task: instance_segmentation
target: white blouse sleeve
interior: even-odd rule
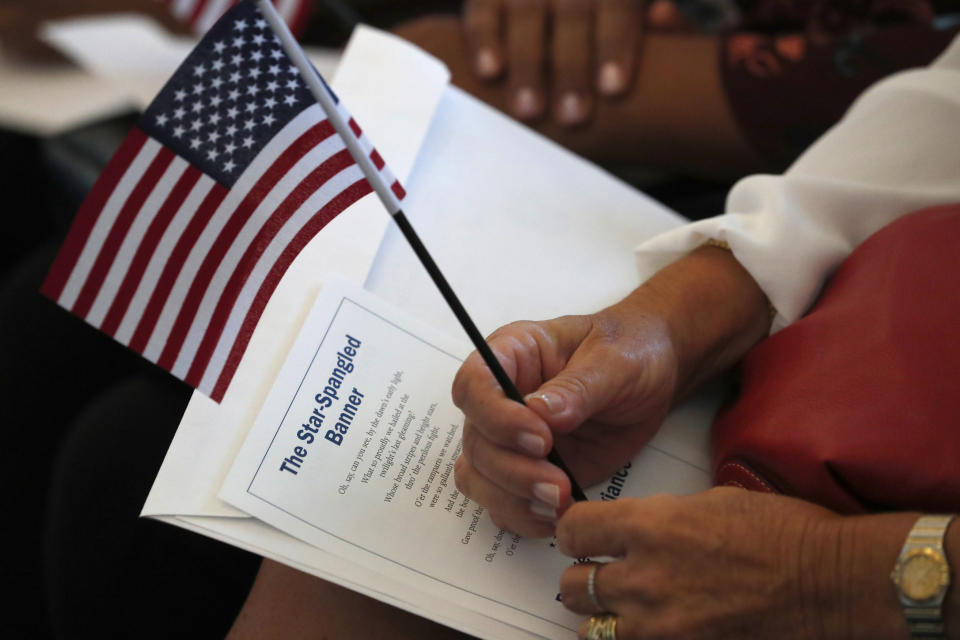
[[[636,249],[641,274],[650,274],[683,256],[711,238],[726,241],[741,264],[751,273],[777,310],[773,332],[799,318],[815,300],[824,282],[859,242],[898,217],[929,206],[960,202],[960,35],[930,67],[903,72],[877,83],[858,98],[843,119],[806,151],[782,176],[756,175],[740,180],[727,197],[726,214],[686,225],[649,240]]]

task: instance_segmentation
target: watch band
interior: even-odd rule
[[[946,530],[955,516],[952,514],[947,515],[925,515],[920,517],[914,525],[909,534],[907,540],[907,544],[915,543],[927,546],[936,546],[941,547]]]
[[[943,541],[946,531],[954,517],[953,515],[927,515],[919,518],[910,532],[903,548],[904,552],[918,548],[931,547],[943,553]],[[928,607],[904,606],[904,613],[910,632],[911,638],[929,640],[946,640],[945,629],[942,616],[942,604]]]
[[[911,636],[915,639],[936,640],[946,640],[945,629],[942,617],[942,609],[938,607],[921,608],[917,607],[904,607],[904,612]]]

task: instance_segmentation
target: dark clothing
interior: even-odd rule
[[[903,69],[929,65],[960,31],[960,2],[936,2],[928,0],[849,0],[829,3],[821,0],[745,0],[740,3],[742,24],[722,38],[720,61],[728,101],[744,136],[767,158],[783,169],[831,125],[835,124],[858,95],[877,80]]]
[[[55,635],[62,638],[221,638],[227,633],[251,586],[261,558],[230,546],[138,515],[190,395],[190,387],[158,370],[119,382],[89,403],[76,421],[60,452],[51,486],[45,548],[48,601]]]
[[[137,517],[188,401],[191,389],[39,295],[38,288],[55,253],[56,244],[35,248],[0,277],[0,394],[7,426],[0,461],[7,491],[4,505],[10,525],[6,530],[7,549],[3,569],[9,594],[5,629],[10,638],[118,638],[223,637],[239,610],[258,569],[260,558],[196,534]]]

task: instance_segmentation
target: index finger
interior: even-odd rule
[[[554,91],[555,98],[554,111],[555,118],[560,124],[572,126],[584,123],[589,117],[592,107],[592,93],[589,87],[592,62],[591,50],[593,12],[590,0],[554,0],[553,46],[552,51]]]
[[[478,76],[485,79],[494,79],[502,73],[504,65],[501,31],[502,9],[501,0],[467,0],[464,9],[464,21],[469,43],[474,57],[473,62],[474,69]]]
[[[643,15],[642,8],[645,3],[640,0],[606,0],[597,7],[595,40],[597,53],[597,88],[603,94],[608,96],[621,95],[629,88],[634,71],[635,60]]]
[[[458,371],[453,382],[452,393],[454,404],[461,409],[474,427],[487,439],[501,446],[537,457],[544,457],[552,446],[552,433],[545,421],[529,408],[508,398],[479,354],[475,351],[467,359]],[[536,388],[538,375],[534,375],[533,370],[539,371],[539,356],[534,356],[516,344],[515,336],[501,335],[488,339],[488,343],[509,376],[516,384],[521,393]]]
[[[540,117],[543,113],[545,105],[544,88],[547,6],[547,0],[507,0],[505,5],[506,15],[506,42],[509,92],[513,115],[522,120],[530,120]]]
[[[572,505],[558,522],[556,534],[557,548],[567,556],[577,558],[608,556],[618,558],[624,557],[627,553],[632,531],[630,513],[632,509],[631,501],[626,500],[578,502]]]

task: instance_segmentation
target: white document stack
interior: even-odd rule
[[[220,405],[195,392],[141,514],[154,517],[246,549],[477,636],[489,638],[573,638],[579,619],[565,610],[555,598],[560,573],[571,563],[545,541],[524,540],[496,529],[483,509],[457,493],[452,476],[463,418],[448,396],[453,375],[470,348],[456,320],[377,200],[371,194],[340,215],[296,259],[265,310],[227,395]],[[628,186],[450,86],[448,72],[439,62],[392,36],[361,27],[354,36],[332,84],[406,186],[405,211],[483,334],[509,321],[595,311],[625,295],[649,274],[637,274],[632,249],[646,238],[683,223],[683,219]],[[708,428],[719,394],[706,392],[674,411],[657,437],[619,475],[587,492],[594,499],[665,492],[689,493],[709,486]]]

